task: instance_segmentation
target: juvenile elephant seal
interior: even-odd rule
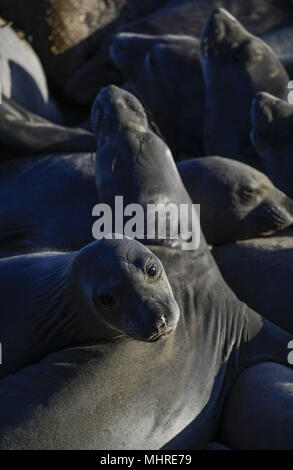
[[[293,196],[293,183],[292,178],[293,166],[292,162],[293,140],[293,107],[288,102],[266,93],[259,93],[252,102],[251,110],[252,130],[251,135],[252,141],[262,161],[264,167],[268,175],[275,185],[287,194]]]
[[[256,153],[251,144],[249,136],[251,128],[250,115],[250,104],[255,94],[259,91],[266,91],[280,97],[287,97],[288,76],[284,68],[271,48],[258,38],[248,33],[245,29],[233,16],[223,9],[219,8],[214,11],[209,20],[201,38],[202,63],[206,92],[205,119],[205,145],[207,154],[215,154],[238,159],[256,166],[260,166]]]
[[[1,378],[29,364],[37,362],[49,353],[74,344],[91,341],[116,339],[125,335],[141,341],[156,341],[165,337],[173,331],[177,324],[179,316],[179,310],[161,262],[150,250],[134,240],[125,238],[117,240],[101,240],[88,245],[79,252],[67,253],[41,253],[0,259],[0,276],[2,284],[0,295],[2,308],[0,321],[1,343],[4,359],[0,369]]]
[[[269,179],[262,173],[255,169],[238,161],[214,156],[183,161],[178,163],[178,170],[192,201],[201,205],[201,223],[204,234],[209,244],[216,245],[233,241],[270,235],[291,225],[293,221],[293,202],[284,194],[276,189]]]
[[[242,241],[215,247],[212,252],[225,280],[239,298],[266,318],[293,334],[293,323],[292,306],[293,298],[292,289],[293,261],[293,229],[288,229],[284,233],[272,236],[265,239],[260,238]]]
[[[48,357],[39,364],[27,368],[14,376],[7,377],[0,384],[0,409],[1,415],[0,448],[133,449],[180,449],[203,448],[213,439],[217,431],[224,400],[232,384],[241,372],[252,365],[268,361],[287,364],[287,343],[291,338],[289,334],[262,318],[238,300],[222,279],[203,237],[198,250],[184,251],[180,242],[173,245],[164,240],[153,245],[145,240],[152,252],[162,261],[181,313],[175,332],[164,340],[153,343],[123,338],[114,342],[74,348],[62,351]],[[190,202],[171,155],[164,143],[159,143],[147,126],[146,117],[141,105],[129,93],[112,86],[102,90],[93,107],[93,125],[99,145],[97,154],[98,164],[104,168],[99,177],[98,185],[100,194],[104,195],[103,202],[112,201],[118,187],[126,201],[141,202],[143,207],[155,200],[162,203],[175,200],[179,203]],[[27,395],[26,387],[32,379],[35,385]],[[106,159],[110,161],[111,172],[107,172]],[[130,177],[126,185],[125,173]],[[87,289],[86,278],[82,284]],[[130,109],[135,115],[129,117]]]
[[[200,60],[200,47],[198,39],[190,36],[177,35],[153,36],[129,33],[121,33],[114,37],[110,50],[113,61],[123,74],[123,76],[133,84],[136,92],[145,107],[150,110],[155,121],[171,149],[173,154],[177,156],[181,153],[188,153],[192,155],[203,155],[203,132],[204,110],[204,97],[205,93]],[[184,76],[184,86],[181,85]]]

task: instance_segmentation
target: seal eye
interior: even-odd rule
[[[107,294],[101,294],[99,297],[100,303],[104,306],[110,306],[114,304],[115,300],[111,295]]]
[[[159,271],[158,266],[155,264],[151,264],[147,269],[146,271],[148,276],[151,277],[155,277]]]
[[[255,193],[256,191],[252,188],[247,187],[245,188],[241,188],[239,195],[242,202],[244,203],[248,203],[253,201],[254,199]]]

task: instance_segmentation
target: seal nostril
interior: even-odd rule
[[[167,325],[166,319],[165,318],[163,314],[160,318],[160,319],[157,324],[157,331],[159,331],[165,329]]]

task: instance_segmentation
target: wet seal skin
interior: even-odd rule
[[[217,8],[212,14],[201,37],[201,54],[206,93],[205,118],[205,146],[207,154],[216,154],[227,157],[239,159],[261,169],[261,164],[254,149],[251,144],[249,135],[251,130],[250,113],[250,107],[252,99],[258,91],[266,91],[282,98],[287,95],[288,75],[273,50],[260,39],[252,35],[229,13],[225,9]]]
[[[288,195],[293,195],[293,186],[291,177],[293,169],[292,159],[293,141],[293,106],[286,101],[280,99],[267,93],[258,93],[251,104],[251,118],[252,124],[251,139],[261,159],[267,174],[277,187]],[[290,90],[287,89],[287,95]]]

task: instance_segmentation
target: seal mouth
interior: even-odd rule
[[[149,342],[156,342],[164,339],[168,337],[174,332],[175,328],[168,328],[170,329],[157,333],[156,333],[150,337],[150,338],[145,341]]]

